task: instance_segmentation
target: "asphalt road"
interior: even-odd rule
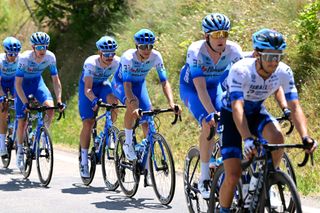
[[[158,212],[169,213],[187,212],[187,208],[183,190],[183,180],[182,176],[177,174],[175,197],[170,205],[166,206],[160,204],[155,195],[152,187],[148,187],[144,188],[141,182],[137,194],[132,198],[127,198],[119,189],[114,192],[106,191],[101,172],[101,166],[97,165],[97,171],[93,183],[88,187],[83,185],[79,176],[77,156],[77,153],[55,149],[54,173],[51,182],[47,188],[40,186],[37,174],[35,163],[30,177],[25,181],[15,165],[15,154],[13,154],[13,159],[8,169],[4,169],[0,162],[0,212],[26,212],[41,213],[88,212],[123,212],[133,213],[140,212]],[[320,197],[309,197],[307,198],[302,198],[304,212],[320,212]]]

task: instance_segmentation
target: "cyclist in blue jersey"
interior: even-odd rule
[[[89,150],[91,131],[94,124],[94,112],[98,108],[97,104],[99,99],[110,104],[117,104],[118,102],[117,98],[112,93],[111,85],[108,79],[118,69],[119,65],[120,59],[115,52],[118,47],[116,40],[114,38],[107,36],[103,36],[95,43],[100,54],[96,55],[93,55],[87,58],[84,63],[83,70],[79,83],[79,100],[78,102],[79,110],[83,125],[80,136],[81,156],[81,166],[80,173],[83,178],[88,178],[90,177],[88,165],[88,148]],[[116,116],[115,112],[112,112],[112,120],[114,121]]]
[[[8,114],[7,107],[9,106],[4,106],[2,103],[9,94],[14,95],[14,82],[16,71],[18,64],[18,56],[21,49],[21,44],[19,40],[13,37],[8,37],[3,40],[3,46],[5,53],[0,54],[0,157],[7,154],[7,149],[5,143],[7,128],[7,118]]]
[[[29,106],[27,96],[33,94],[36,99],[40,104],[53,107],[54,105],[52,95],[45,84],[41,75],[46,68],[49,68],[52,80],[57,103],[61,111],[65,109],[65,104],[62,103],[61,98],[62,89],[56,64],[56,57],[48,48],[50,41],[49,35],[43,32],[36,32],[31,35],[30,40],[33,50],[29,50],[22,53],[19,58],[19,63],[16,74],[15,81],[16,96],[15,103],[16,117],[18,118],[17,139],[17,166],[20,170],[24,168],[24,160],[22,147],[25,125],[26,127],[26,111],[28,111]],[[48,129],[54,116],[54,110],[48,110],[45,119],[45,124]]]
[[[282,86],[288,106],[291,111],[291,118],[303,142],[314,143],[312,149],[306,152],[313,152],[317,146],[317,142],[308,135],[307,128],[307,123],[306,118],[299,103],[297,90],[294,82],[293,73],[290,67],[281,61],[286,44],[282,34],[273,30],[263,29],[253,34],[252,38],[255,58],[246,58],[233,65],[227,78],[227,92],[223,99],[223,108],[221,112],[221,123],[224,127],[221,152],[225,171],[225,178],[220,190],[220,212],[230,212],[230,206],[233,198],[234,190],[241,176],[242,140],[244,141],[244,153],[247,158],[251,158],[256,151],[253,141],[255,137],[263,137],[270,143],[284,143],[284,138],[281,132],[281,128],[275,119],[268,113],[263,105],[264,101]],[[279,165],[283,151],[277,151],[272,153],[273,157],[273,162],[276,167]],[[272,199],[271,200],[271,206],[273,206]]]
[[[153,67],[156,69],[162,86],[163,91],[168,101],[170,107],[174,109],[175,104],[173,99],[172,90],[166,74],[166,70],[163,64],[161,53],[153,49],[155,41],[155,36],[153,32],[148,29],[140,29],[134,36],[136,47],[136,49],[130,49],[123,53],[120,60],[120,66],[113,79],[112,84],[113,92],[121,102],[126,104],[127,108],[124,119],[125,132],[126,138],[123,148],[127,159],[132,161],[137,159],[137,157],[132,144],[132,130],[135,120],[139,117],[138,108],[145,110],[151,110],[151,104],[147,89],[145,80],[146,76]],[[147,125],[145,122],[142,126],[145,134],[147,133]],[[180,113],[181,109],[177,112]]]
[[[206,16],[202,21],[202,28],[205,34],[204,39],[192,43],[188,49],[186,63],[182,69],[180,75],[180,96],[185,105],[190,111],[201,127],[201,131],[199,139],[200,155],[200,167],[201,173],[199,181],[198,188],[202,196],[206,199],[210,197],[209,182],[210,178],[209,171],[209,160],[212,152],[214,140],[207,141],[211,126],[216,126],[214,118],[220,111],[222,90],[221,85],[228,74],[231,65],[242,58],[242,51],[239,45],[227,39],[228,38],[230,27],[230,20],[225,15],[218,13],[213,13]]]

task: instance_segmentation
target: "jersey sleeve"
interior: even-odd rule
[[[19,58],[18,65],[16,73],[17,78],[18,77],[24,77],[24,73],[26,72],[27,67],[27,63],[28,59],[26,58]]]
[[[204,75],[201,69],[202,61],[200,57],[199,56],[199,51],[191,50],[189,48],[187,55],[187,63],[189,66],[190,70],[190,74],[192,81],[195,78],[200,77],[204,77]]]
[[[287,67],[284,73],[282,73],[281,80],[282,78],[281,86],[283,87],[285,95],[287,101],[291,101],[299,99],[298,98],[298,94],[297,89],[295,85],[293,73],[290,67]]]
[[[132,82],[133,77],[132,76],[131,74],[132,70],[131,72],[132,65],[132,61],[127,59],[128,58],[122,57],[120,61],[120,71],[122,74],[123,78],[123,82]]]
[[[232,102],[238,100],[244,100],[243,88],[244,88],[245,83],[245,79],[248,78],[244,72],[238,67],[233,66],[230,71],[229,75],[227,79],[227,84],[229,89],[230,97],[230,102]]]
[[[83,67],[84,75],[84,77],[93,77],[94,75],[93,76],[94,70],[94,65],[90,63],[86,63],[86,61]]]
[[[160,81],[163,82],[167,80],[167,76],[165,67],[164,66],[162,57],[159,53],[159,55],[157,55],[157,57],[155,61],[155,67],[157,71]]]
[[[58,74],[58,70],[56,64],[56,58],[54,54],[52,54],[51,58],[50,56],[50,61],[49,68],[51,76],[54,76]]]

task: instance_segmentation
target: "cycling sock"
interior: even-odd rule
[[[228,208],[220,207],[220,211],[218,212],[223,213],[230,213],[230,208]]]
[[[5,147],[5,140],[6,134],[0,134],[0,148],[2,151]]]
[[[81,148],[81,165],[88,165],[88,149],[85,149]]]
[[[201,173],[200,180],[202,181],[210,179],[209,170],[209,162],[200,162],[201,169]]]
[[[131,145],[132,143],[132,136],[133,130],[131,129],[125,129],[125,135],[126,137],[125,144]]]
[[[22,145],[22,144],[17,143],[17,153],[21,154],[22,152],[23,154]]]

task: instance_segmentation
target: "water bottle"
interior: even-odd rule
[[[97,135],[95,138],[94,142],[94,146],[96,151],[99,150],[100,141],[101,139],[100,135]]]

